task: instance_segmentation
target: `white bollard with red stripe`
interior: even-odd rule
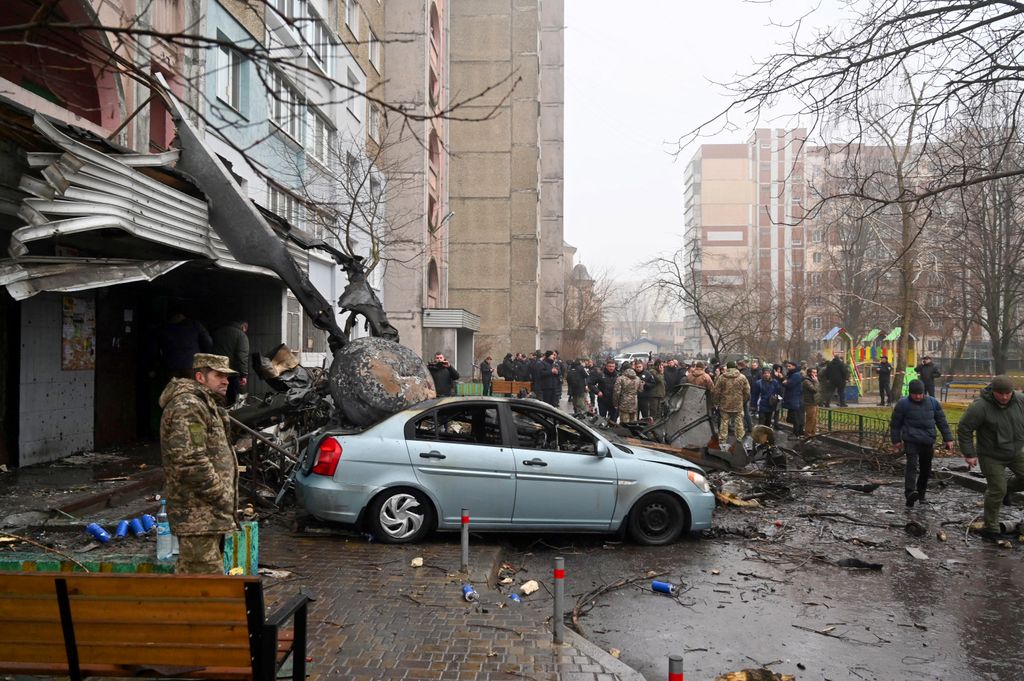
[[[469,567],[469,525],[470,519],[468,509],[463,508],[461,511],[461,571],[468,573]]]
[[[565,578],[564,557],[555,557],[553,574],[554,582],[554,601],[553,624],[553,640],[555,644],[562,644],[564,640],[564,582]]]
[[[683,658],[681,655],[671,655],[669,658],[669,672],[668,677],[669,681],[684,681]]]

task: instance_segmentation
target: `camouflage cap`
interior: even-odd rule
[[[229,358],[225,356],[207,353],[196,353],[193,358],[193,370],[198,370],[206,368],[230,375],[238,374],[237,372],[230,368]]]

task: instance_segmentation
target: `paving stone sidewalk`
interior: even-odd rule
[[[301,588],[315,598],[309,616],[311,679],[326,680],[376,681],[381,679],[428,680],[641,681],[639,674],[569,631],[566,645],[553,645],[550,624],[536,609],[519,607],[486,585],[485,577],[502,553],[496,544],[473,548],[471,574],[481,598],[477,604],[466,603],[461,597],[460,548],[454,540],[411,546],[386,546],[357,537],[324,536],[318,537],[297,536],[282,528],[269,525],[261,527],[261,564],[292,571],[295,576],[282,580],[267,579],[267,599],[280,600]],[[421,555],[425,566],[412,569],[410,561]]]

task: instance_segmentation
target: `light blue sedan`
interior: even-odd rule
[[[314,441],[295,483],[299,501],[312,516],[366,529],[388,544],[416,542],[433,530],[459,530],[462,508],[468,509],[473,531],[547,531],[626,532],[640,544],[661,545],[676,541],[682,533],[710,528],[715,500],[702,470],[686,460],[616,441],[540,401],[490,397],[433,399],[394,415],[362,432],[325,431]]]

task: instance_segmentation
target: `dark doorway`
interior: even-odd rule
[[[138,437],[137,397],[141,330],[140,321],[140,303],[142,296],[139,286],[121,285],[97,290],[97,313],[95,391],[95,447],[102,448],[134,442]]]
[[[17,456],[19,413],[18,404],[20,373],[20,306],[5,290],[0,290],[0,465],[6,465],[10,468],[17,466]]]

